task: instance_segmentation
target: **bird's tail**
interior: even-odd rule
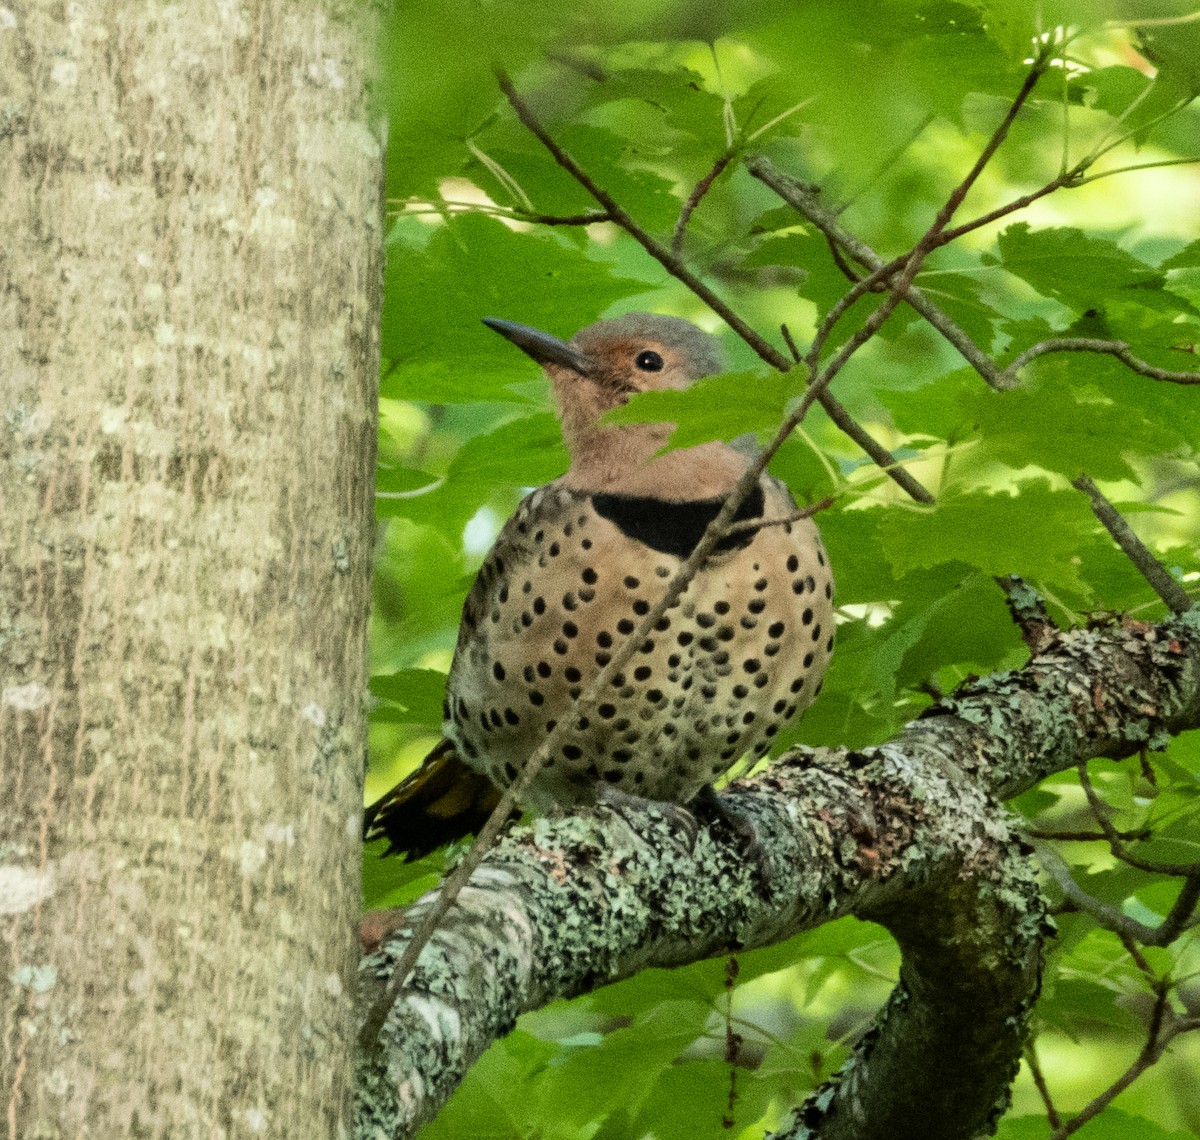
[[[442,740],[429,754],[418,768],[365,810],[363,826],[364,840],[384,838],[390,843],[385,854],[402,853],[406,863],[419,858],[452,841],[477,832],[499,801],[501,792],[489,779],[470,768],[461,760],[452,741]]]

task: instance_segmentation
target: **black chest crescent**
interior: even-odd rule
[[[655,550],[686,559],[696,547],[707,528],[716,517],[726,500],[720,497],[694,501],[672,502],[654,498],[611,494],[594,494],[591,499],[596,512],[614,524],[627,536]],[[733,518],[734,522],[762,518],[764,510],[764,495],[761,486],[756,486],[740,505]],[[744,546],[754,538],[751,530],[721,539],[717,544],[716,550],[726,550]]]

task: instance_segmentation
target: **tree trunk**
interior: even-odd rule
[[[377,13],[369,4],[58,3],[7,1],[0,7],[0,767],[0,890],[7,996],[0,1010],[1,1137],[339,1136],[348,1131],[362,768],[380,285],[380,144],[367,125]]]

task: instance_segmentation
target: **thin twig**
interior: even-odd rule
[[[1033,61],[1020,89],[970,169],[939,209],[931,225],[913,249],[890,266],[876,270],[861,280],[828,312],[818,328],[806,359],[815,363],[839,319],[859,298],[883,281],[895,287],[891,279],[896,274],[907,279],[901,292],[907,292],[917,268],[927,255],[944,243],[942,235],[960,205],[1008,134],[1012,124],[1042,75],[1049,68],[1053,55],[1050,45],[1044,45]]]
[[[704,196],[737,153],[735,149],[727,149],[716,161],[710,170],[696,185],[681,210],[673,231],[671,250],[675,258],[681,255],[685,231],[692,214]]]
[[[1164,159],[1143,163],[1136,163],[1125,166],[1108,169],[1079,179],[1077,184],[1082,185],[1116,175],[1163,167],[1182,165],[1191,165],[1200,163],[1200,155],[1169,159]]]
[[[1149,981],[1152,986],[1156,985],[1160,979],[1158,974],[1153,968],[1137,943],[1125,934],[1121,932],[1117,932],[1118,937],[1134,964]]]
[[[1104,832],[1067,829],[1062,830],[1034,828],[1024,828],[1024,833],[1034,839],[1062,842],[1105,842],[1109,838]],[[1153,831],[1147,828],[1115,832],[1124,841],[1138,841],[1152,837]]]
[[[842,247],[829,233],[825,233],[828,248],[835,265],[852,284],[858,284],[862,279],[862,274],[858,273],[846,260],[842,251]],[[874,291],[882,291],[882,285],[878,284],[874,287]]]
[[[1037,1057],[1033,1041],[1026,1048],[1026,1061],[1035,1086],[1043,1102],[1046,1111],[1047,1121],[1051,1128],[1060,1128],[1062,1121],[1051,1096]]]
[[[1055,882],[1066,898],[1080,910],[1091,915],[1100,925],[1109,930],[1127,935],[1136,941],[1144,944],[1155,937],[1154,929],[1125,915],[1119,910],[1088,894],[1077,883],[1068,865],[1052,847],[1039,843],[1035,847],[1041,865]]]
[[[1188,594],[1141,541],[1126,522],[1088,476],[1083,474],[1073,481],[1073,486],[1090,496],[1093,512],[1114,540],[1159,597],[1175,614],[1187,613],[1194,605]]]
[[[786,323],[782,323],[780,327],[781,334],[795,362],[799,363],[801,359],[801,355],[788,326]]]
[[[722,541],[730,537],[745,533],[754,532],[773,526],[787,525],[805,519],[830,507],[836,501],[832,495],[804,508],[799,509],[785,516],[767,519],[752,519],[740,521],[729,526],[720,537]]]
[[[1047,1140],[1064,1140],[1097,1116],[1122,1092],[1157,1062],[1173,1039],[1182,1034],[1200,1028],[1200,1018],[1177,1018],[1171,1014],[1168,1004],[1169,985],[1161,981],[1148,1029],[1146,1041],[1134,1062],[1102,1093],[1091,1101],[1066,1124],[1056,1129]]]
[[[564,216],[532,213],[520,210],[514,210],[513,215],[515,220],[541,225],[556,226],[585,226],[613,221],[606,211],[593,211]]]
[[[1087,175],[1086,171],[1102,156],[1102,152],[1091,153],[1044,185],[957,226],[943,228],[934,248],[946,245],[971,232],[1021,210],[1042,198],[1060,189],[1075,188],[1104,177],[1130,170],[1161,165],[1198,162],[1198,157],[1145,164]],[[830,314],[835,320],[863,294],[879,291],[881,285],[901,269],[911,255],[903,254],[886,263],[881,260],[866,266],[872,271],[867,278],[858,278],[836,252],[840,243],[825,230],[835,262],[847,277],[857,282],[856,288],[839,302],[838,312]],[[1195,373],[1161,370],[1132,358],[1127,363],[1142,374],[1176,383],[1199,383]],[[781,179],[788,177],[775,172],[768,161],[760,157],[753,157],[745,163],[751,173],[777,190],[769,173]],[[981,369],[976,360],[963,352],[969,361],[994,386],[1009,387],[1008,378],[990,361]],[[797,182],[796,186],[807,192],[803,198],[815,202],[814,188]],[[825,211],[835,223],[840,211]],[[1010,120],[1002,124],[1005,133],[1011,124]],[[1015,373],[1019,368],[1011,367],[1005,371]],[[1023,97],[1033,90],[1031,85]],[[951,340],[961,349],[958,340]],[[993,382],[1001,376],[998,386]],[[1033,71],[1026,80],[1035,76]],[[1015,102],[1011,112],[1019,105]],[[790,197],[780,194],[790,202]]]
[[[1164,369],[1150,364],[1133,355],[1127,342],[1090,338],[1051,338],[1034,345],[1020,353],[1001,373],[1015,382],[1017,375],[1024,366],[1037,357],[1050,353],[1063,352],[1090,352],[1110,355],[1119,360],[1134,373],[1160,381],[1183,385],[1200,385],[1200,371],[1185,371]]]
[[[598,185],[548,133],[517,91],[508,75],[502,70],[496,70],[498,82],[519,119],[542,143],[554,158],[611,216],[612,221],[626,232],[673,277],[681,282],[721,318],[762,360],[783,373],[790,370],[793,363],[762,337],[664,245],[658,242],[627,213],[608,192]],[[897,459],[863,429],[824,386],[818,388],[818,400],[834,423],[915,500],[929,505],[934,497],[900,465]]]
[[[1101,798],[1090,778],[1086,761],[1076,765],[1079,781],[1093,815],[1110,847],[1113,856],[1140,870],[1150,873],[1184,877],[1200,876],[1200,863],[1178,864],[1166,864],[1143,860],[1129,853],[1125,847],[1123,837],[1112,824],[1109,815],[1112,809]]]
[[[533,224],[552,226],[585,226],[612,221],[605,211],[589,211],[574,215],[562,215],[546,214],[515,206],[493,205],[448,200],[434,201],[423,199],[393,199],[389,205],[400,206],[390,216],[413,216],[444,215],[465,212]],[[428,208],[417,210],[416,206],[423,206]]]
[[[1017,114],[1050,62],[1049,49],[1045,46],[1034,61],[1018,94],[969,171],[951,193],[936,215],[933,222],[908,255],[904,265],[896,275],[887,279],[889,294],[814,378],[809,387],[809,392],[823,388],[857,350],[873,336],[910,291],[915,277],[925,259],[939,244],[941,234],[1007,134]],[[863,294],[876,273],[851,288],[844,298],[832,308],[820,325],[804,361],[816,372],[821,350],[842,312],[845,299]]]
[[[731,956],[726,960],[725,979],[726,1000],[724,1013],[725,1017],[725,1061],[729,1068],[729,1086],[722,1126],[727,1131],[735,1126],[735,1112],[737,1101],[737,1061],[744,1038],[733,1027],[733,1005],[736,983],[740,970],[740,965],[736,956]]]
[[[844,213],[870,189],[893,166],[915,142],[936,117],[933,113],[928,113],[910,133],[908,137],[900,141],[884,158],[864,181],[862,186],[833,211],[839,216]]]
[[[844,228],[834,213],[823,205],[812,187],[778,170],[765,157],[753,156],[745,162],[747,170],[770,188],[822,232],[832,250],[843,250],[872,273],[870,279],[858,277],[843,263],[839,263],[848,277],[859,284],[871,279],[870,291],[879,286],[899,268],[896,262],[885,263],[876,251]],[[1016,381],[1005,376],[1004,372],[970,337],[967,333],[917,287],[912,285],[906,292],[904,300],[928,321],[968,362],[991,387],[1002,390],[1015,386]],[[849,292],[838,304],[843,312],[848,306]]]
[[[915,501],[924,505],[933,505],[935,497],[905,469],[903,462],[891,453],[860,426],[840,402],[826,390],[820,390],[818,401],[836,427],[857,444],[868,457]]]
[[[1194,892],[1200,889],[1200,878],[1187,880],[1171,911],[1158,927],[1148,926],[1089,894],[1080,887],[1066,862],[1051,847],[1037,842],[1035,846],[1041,865],[1054,880],[1068,900],[1090,915],[1104,928],[1146,946],[1166,946],[1176,939],[1180,933],[1199,924],[1194,914],[1196,898]]]

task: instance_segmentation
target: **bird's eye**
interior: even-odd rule
[[[635,361],[636,366],[641,370],[649,372],[656,372],[662,370],[664,366],[664,361],[660,354],[651,350],[645,350],[638,354]]]

